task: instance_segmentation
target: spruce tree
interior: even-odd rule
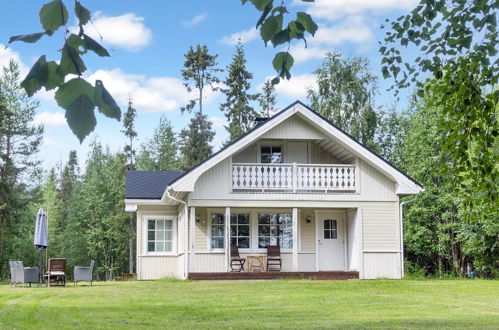
[[[36,156],[42,141],[43,127],[31,125],[39,103],[30,99],[20,85],[20,71],[17,63],[11,59],[7,67],[3,68],[3,74],[0,79],[0,261],[0,270],[6,262],[4,259],[5,238],[8,225],[12,228],[19,219],[21,212],[26,209],[28,202],[33,198],[30,192],[34,180],[40,172],[39,161]]]
[[[128,168],[131,170],[135,169],[134,159],[136,152],[133,146],[134,139],[137,137],[137,133],[135,129],[134,122],[137,114],[136,110],[133,106],[132,98],[129,99],[128,107],[123,120],[123,129],[122,131],[127,139],[128,139],[127,143],[124,148],[124,152],[127,158]]]
[[[260,116],[268,118],[277,110],[276,105],[275,85],[271,83],[271,79],[267,79],[264,84],[262,88],[262,92],[258,94],[258,100],[260,107]]]
[[[141,146],[139,153],[137,157],[137,168],[141,170],[175,170],[179,168],[177,154],[177,141],[176,136],[170,121],[167,120],[166,117],[161,117],[159,123],[154,132],[153,137]]]
[[[207,86],[213,91],[218,90],[216,84],[221,81],[216,77],[216,73],[222,71],[216,67],[218,63],[216,61],[217,55],[209,55],[207,45],[201,46],[198,44],[195,49],[191,46],[189,50],[185,55],[184,70],[181,70],[185,86],[190,93],[194,89],[198,91],[198,96],[191,100],[185,107],[181,108],[182,112],[186,111],[191,112],[198,103],[199,110],[191,119],[188,128],[182,130],[180,136],[181,139],[182,167],[186,169],[193,167],[211,155],[212,151],[211,143],[215,134],[212,128],[212,123],[208,121],[207,116],[203,114],[203,92]]]
[[[253,74],[246,69],[246,60],[244,50],[240,40],[236,46],[236,50],[231,63],[227,68],[228,75],[224,83],[226,87],[222,91],[226,97],[225,102],[220,105],[220,109],[226,116],[228,123],[227,129],[230,135],[230,141],[233,141],[248,131],[252,127],[256,114],[255,110],[249,105],[249,102],[256,99],[257,95],[248,93],[251,86],[249,81],[253,78]]]
[[[182,130],[180,134],[181,141],[180,144],[180,148],[182,156],[182,165],[185,170],[190,169],[211,155],[212,151],[212,148],[207,141],[212,141],[216,133],[212,129],[212,123],[207,118],[207,116],[199,112],[197,112],[191,120],[188,127]]]

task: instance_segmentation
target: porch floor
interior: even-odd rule
[[[356,271],[322,271],[318,272],[190,272],[188,277],[192,280],[270,280],[284,278],[313,279],[316,280],[341,280],[358,279],[360,274]]]

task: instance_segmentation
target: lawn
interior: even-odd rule
[[[263,282],[214,282],[163,280],[162,281],[97,283],[92,287],[82,285],[75,288],[71,285],[65,288],[12,288],[7,285],[0,285],[0,328],[141,328],[301,328],[305,327],[334,328],[374,328],[378,327],[409,328],[430,327],[437,328],[499,328],[499,281],[469,280],[336,281],[282,280]]]

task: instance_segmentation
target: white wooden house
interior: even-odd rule
[[[265,254],[267,244],[280,245],[283,262],[282,273],[352,272],[362,279],[387,278],[402,278],[403,272],[402,211],[399,200],[403,196],[418,194],[423,188],[412,179],[300,102],[296,102],[257,126],[248,133],[187,172],[159,172],[131,171],[127,173],[126,192],[126,211],[137,213],[137,279],[157,279],[166,277],[195,278],[196,274],[222,274],[229,271],[230,245],[238,245],[241,256]]]

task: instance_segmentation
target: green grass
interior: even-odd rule
[[[309,327],[324,328],[417,328],[421,327],[444,328],[489,328],[499,329],[499,281],[470,280],[334,281],[283,280],[263,282],[195,282],[172,280],[164,281],[97,283],[93,286],[38,288],[11,287],[7,285],[0,285],[0,329],[19,328],[126,328],[298,328]]]

